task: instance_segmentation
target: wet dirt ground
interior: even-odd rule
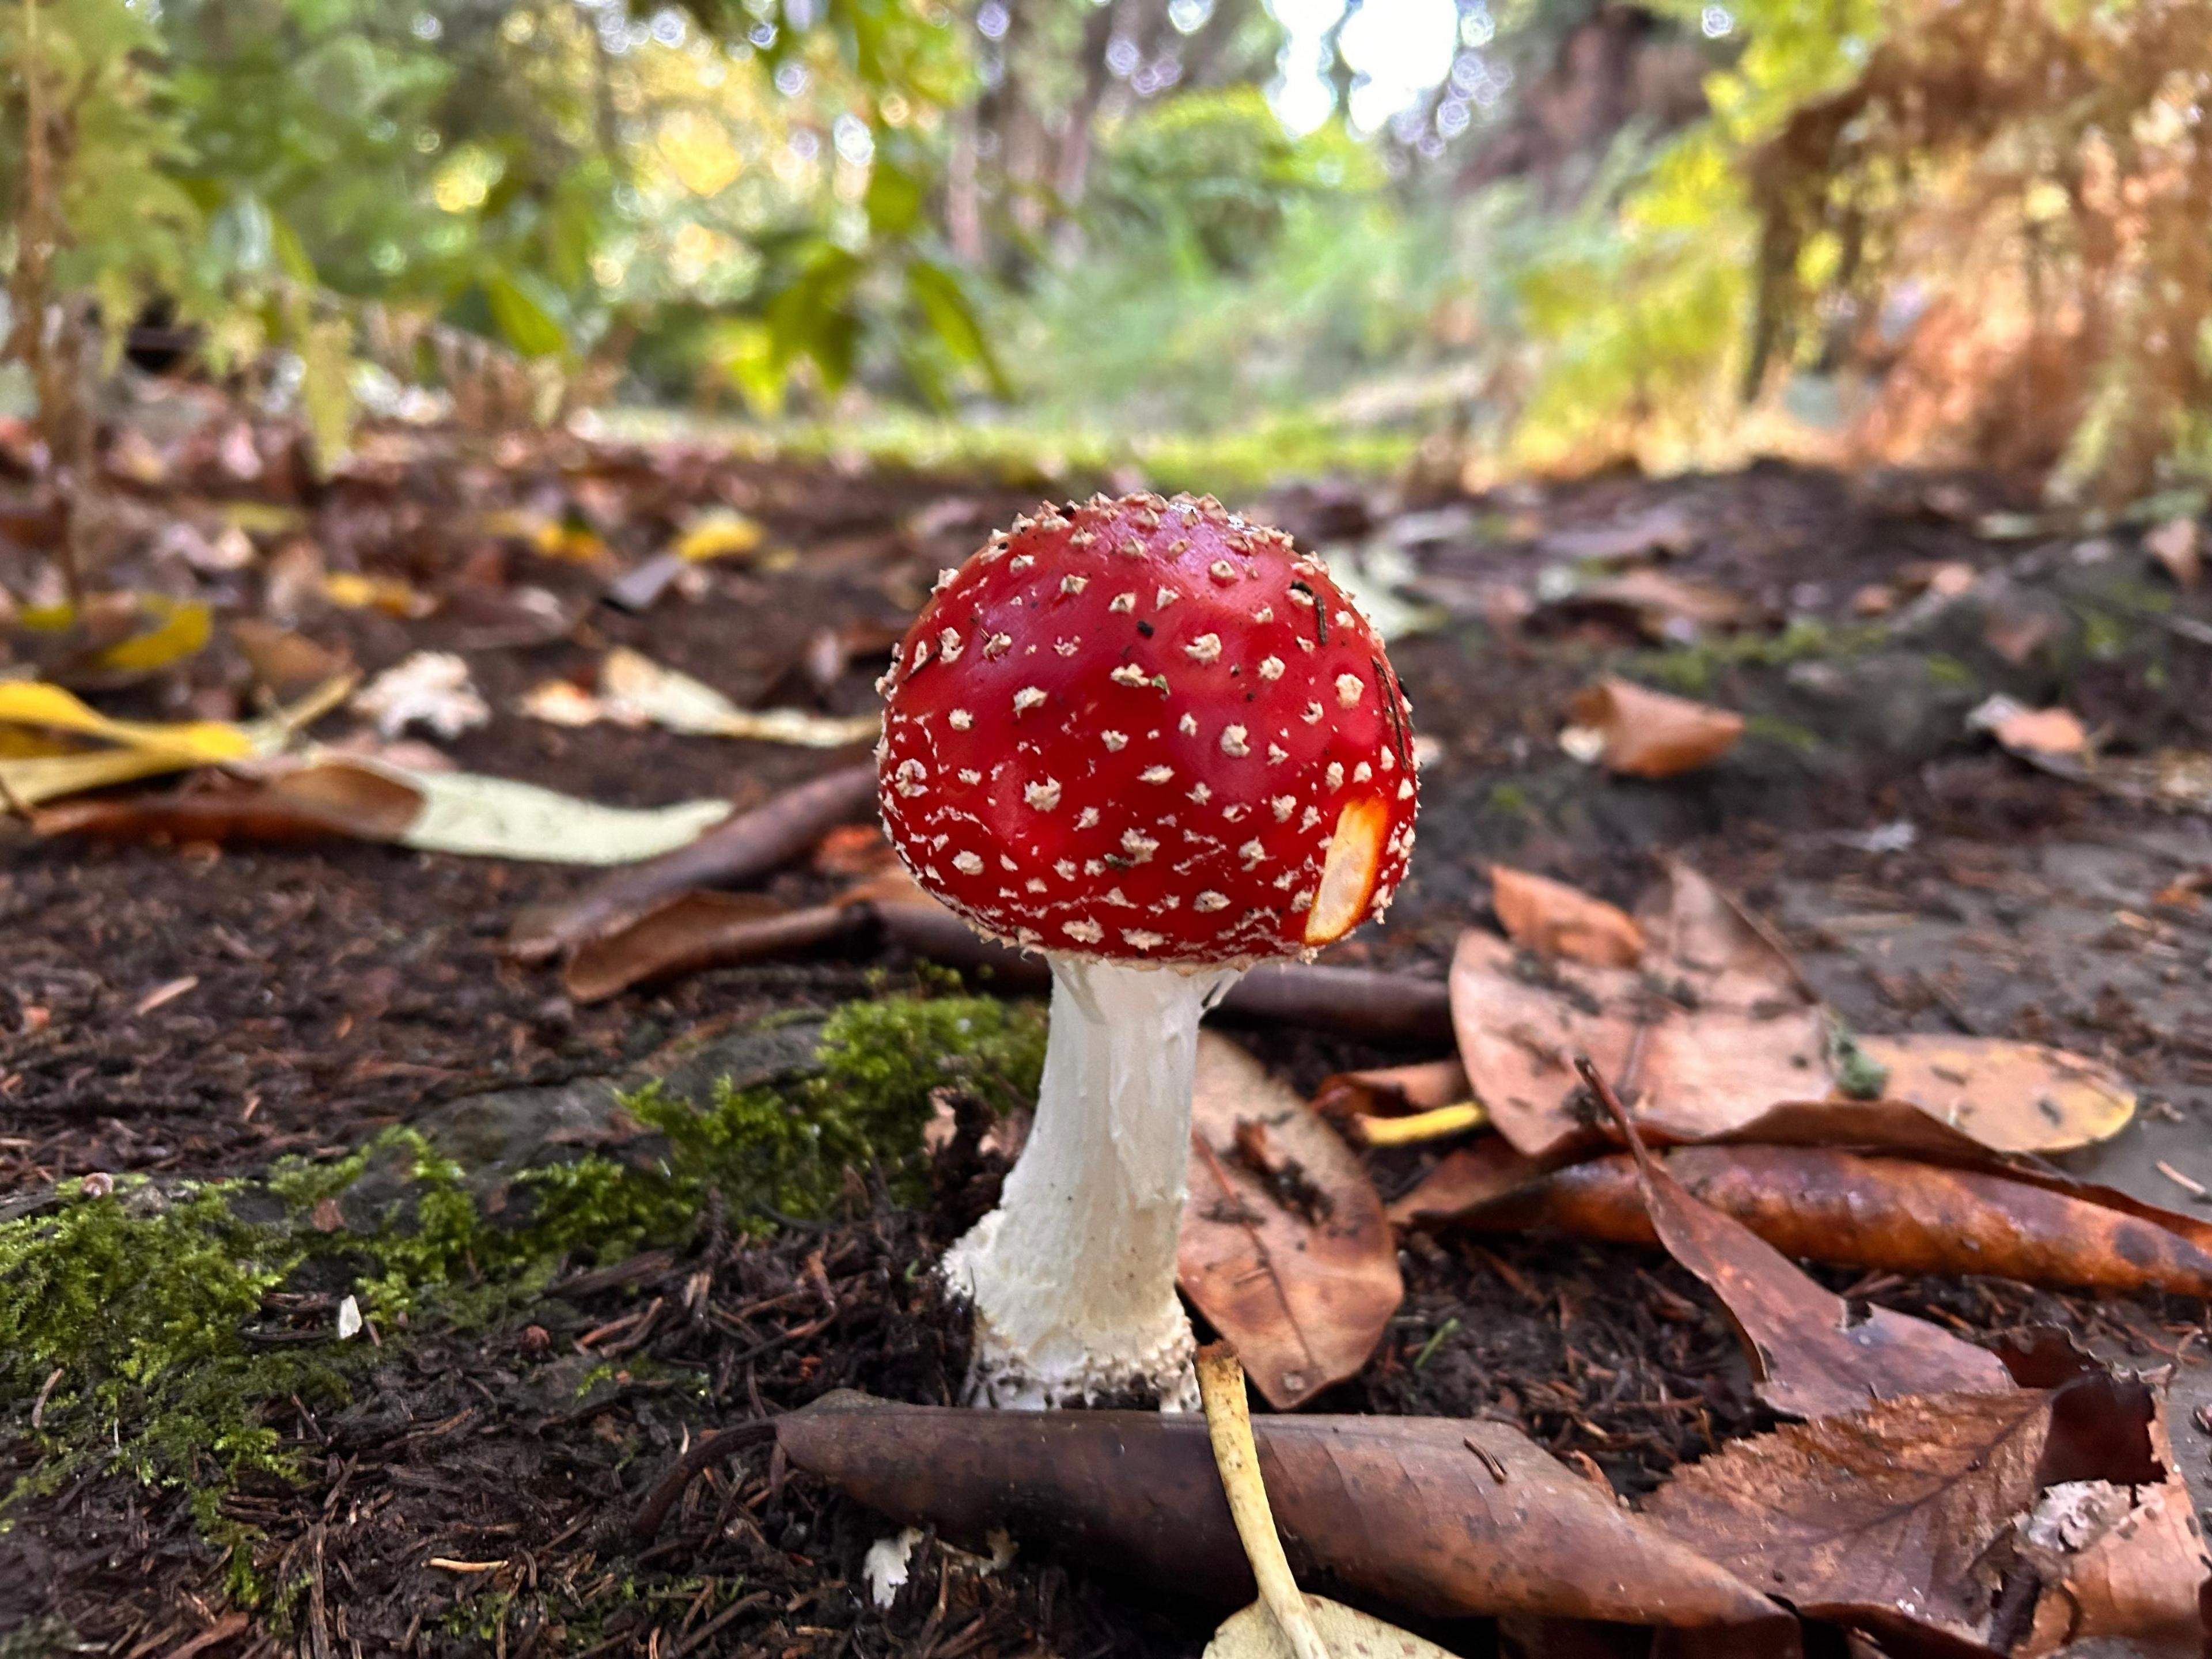
[[[1798,668],[1857,627],[1858,590],[1945,560],[1988,576],[2086,538],[1992,541],[1971,527],[2006,491],[1975,481],[1857,480],[1770,468],[1667,484],[1619,477],[1487,500],[1397,501],[1343,486],[1287,492],[1258,509],[1319,546],[1401,546],[1446,620],[1392,647],[1434,758],[1424,771],[1420,849],[1391,921],[1334,955],[1440,976],[1460,929],[1487,924],[1486,866],[1497,858],[1632,902],[1671,854],[1735,890],[1778,926],[1814,987],[1859,1030],[2029,1036],[2111,1061],[2142,1091],[2136,1124],[2068,1166],[2165,1205],[2203,1205],[2212,1170],[2212,910],[2185,901],[2212,860],[2207,819],[2118,801],[2026,767],[1960,727],[1953,676],[1936,676],[1936,705],[1823,720]],[[0,1626],[55,1618],[108,1653],[817,1654],[1195,1653],[1205,1613],[1030,1555],[988,1575],[931,1541],[887,1613],[856,1586],[880,1522],[756,1451],[706,1475],[649,1547],[623,1531],[630,1505],[683,1447],[716,1425],[852,1385],[908,1400],[947,1401],[964,1365],[963,1339],[915,1268],[956,1231],[949,1216],[874,1210],[823,1231],[583,1275],[507,1328],[409,1340],[344,1412],[280,1425],[311,1471],[306,1485],[235,1492],[224,1512],[258,1529],[268,1570],[311,1585],[298,1627],[227,1620],[216,1564],[174,1498],[103,1477],[27,1504],[0,1553]],[[43,841],[0,828],[0,1198],[96,1171],[210,1176],[344,1149],[464,1095],[621,1071],[684,1033],[866,995],[910,970],[896,952],[836,952],[714,971],[583,1007],[500,949],[518,912],[585,885],[588,872],[356,845],[174,847]],[[897,625],[933,575],[1034,496],[993,485],[692,459],[649,486],[654,502],[740,499],[790,557],[708,572],[699,591],[633,615],[599,601],[604,573],[523,552],[427,551],[416,532],[443,493],[435,462],[317,509],[360,525],[350,557],[435,586],[538,585],[578,609],[558,638],[471,647],[465,606],[421,622],[331,611],[301,624],[373,672],[422,646],[459,646],[495,713],[449,750],[460,765],[628,805],[724,793],[747,805],[849,757],[609,727],[556,731],[514,711],[523,689],[628,642],[749,702],[770,694],[839,713],[866,708],[879,661],[864,632]],[[1559,1240],[1412,1235],[1404,1246],[1408,1297],[1370,1369],[1319,1409],[1499,1415],[1630,1497],[1724,1438],[1765,1425],[1734,1337],[1698,1284],[1656,1253]],[[1700,696],[1768,718],[1719,766],[1662,783],[1612,778],[1564,757],[1556,742],[1567,699],[1603,666],[1646,663],[1671,645],[1601,610],[1481,621],[1486,583],[1537,594],[1561,562],[1655,557],[1743,601],[1741,637],[1813,629],[1796,661],[1699,658]],[[2050,1320],[2140,1365],[2185,1364],[2173,1421],[2187,1476],[2212,1506],[2212,1449],[2191,1407],[2211,1398],[2197,1303],[2072,1297],[1979,1279],[1886,1284],[1875,1299],[1985,1335]],[[1965,665],[1983,689],[2037,675],[2122,746],[2212,748],[2212,650],[2156,629],[2101,655]],[[1300,1088],[1345,1066],[1431,1057],[1401,1046],[1249,1027],[1237,1034]],[[805,678],[808,645],[842,631],[864,641],[830,675]],[[635,1353],[652,1364],[576,1402],[582,1372]],[[833,879],[796,867],[769,884],[794,902],[830,892]],[[1386,1199],[1421,1172],[1404,1154],[1376,1161]],[[196,694],[235,684],[236,668],[212,653]],[[1461,1652],[1491,1651],[1493,1630],[1442,1632]],[[672,1389],[675,1373],[705,1378],[709,1410]],[[659,532],[647,521],[613,553],[629,560]]]

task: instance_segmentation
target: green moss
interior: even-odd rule
[[[1503,814],[1517,817],[1526,814],[1530,808],[1526,789],[1516,783],[1501,783],[1492,787],[1486,799],[1489,809]]]
[[[1870,647],[1882,638],[1881,629],[1874,624],[1838,627],[1815,618],[1800,617],[1791,620],[1778,635],[1749,633],[1719,635],[1683,647],[1639,655],[1633,663],[1636,672],[1685,695],[1704,695],[1725,671],[1743,666],[1779,667],[1808,659],[1846,659]]]
[[[1971,689],[1976,683],[1973,672],[1967,665],[1948,654],[1930,653],[1924,659],[1924,671],[1930,680],[1940,685]]]
[[[2087,656],[2100,660],[2109,660],[2122,655],[2126,647],[2129,630],[2122,619],[2106,611],[2084,607],[2079,611],[2083,628],[2082,646]]]
[[[784,1217],[820,1215],[836,1204],[849,1169],[879,1170],[902,1198],[921,1190],[921,1132],[937,1089],[960,1086],[1004,1107],[1035,1091],[1045,1036],[1042,1010],[979,998],[948,997],[857,1003],[836,1012],[824,1027],[818,1074],[781,1089],[718,1087],[702,1108],[648,1087],[625,1103],[665,1145],[660,1158],[627,1162],[598,1153],[523,1171],[495,1220],[483,1214],[461,1170],[412,1129],[395,1129],[337,1163],[283,1164],[264,1179],[187,1185],[167,1193],[128,1177],[110,1194],[64,1197],[46,1211],[0,1224],[0,1437],[28,1437],[40,1456],[1,1510],[97,1465],[185,1493],[203,1537],[234,1545],[249,1535],[219,1513],[220,1496],[241,1474],[289,1479],[294,1467],[267,1407],[343,1403],[376,1356],[368,1343],[264,1340],[272,1293],[307,1285],[344,1285],[389,1343],[404,1339],[398,1322],[476,1325],[527,1306],[562,1262],[586,1254],[601,1261],[688,1240],[716,1192],[736,1225],[759,1234]],[[266,1599],[241,1547],[231,1550],[231,1593],[244,1603]],[[328,1200],[339,1200],[349,1224],[328,1231]]]
[[[1806,754],[1815,753],[1820,745],[1818,735],[1802,725],[1769,714],[1753,713],[1745,716],[1745,730],[1749,735],[1782,744]]]

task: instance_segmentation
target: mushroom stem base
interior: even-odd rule
[[[1049,1037],[1035,1124],[995,1209],[949,1250],[941,1268],[950,1285],[971,1299],[975,1313],[975,1354],[969,1385],[969,1404],[1030,1407],[1091,1402],[1103,1395],[1137,1391],[1158,1395],[1164,1409],[1195,1409],[1198,1401],[1191,1363],[1193,1334],[1176,1291],[1176,1247],[1185,1197],[1198,1019],[1240,975],[1234,967],[1180,970],[1054,955]]]

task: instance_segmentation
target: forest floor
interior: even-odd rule
[[[1963,716],[1993,690],[2069,707],[2114,750],[2212,750],[2212,652],[2133,530],[2026,524],[2001,483],[1972,478],[1848,477],[1779,467],[1664,482],[1617,477],[1465,498],[1337,482],[1284,488],[1248,507],[1314,547],[1364,556],[1424,612],[1391,646],[1428,747],[1417,860],[1396,908],[1328,957],[1442,979],[1462,930],[1490,925],[1488,865],[1503,860],[1628,906],[1680,858],[1771,921],[1815,989],[1859,1030],[2030,1037],[2110,1063],[2142,1092],[2135,1122],[2112,1144],[2059,1161],[2157,1204],[2188,1208],[2212,1188],[2212,821],[2037,770],[1967,728]],[[564,1265],[547,1285],[483,1317],[429,1316],[369,1334],[380,1346],[334,1393],[266,1404],[289,1471],[147,1482],[95,1455],[10,1499],[0,1557],[1,1652],[605,1655],[1194,1653],[1217,1616],[1201,1585],[1129,1588],[1043,1549],[988,1574],[931,1540],[890,1609],[866,1593],[862,1557],[887,1524],[760,1448],[713,1470],[650,1544],[627,1529],[643,1492],[703,1432],[847,1387],[939,1404],[957,1396],[965,1335],[920,1271],[988,1199],[993,1170],[940,1169],[935,1204],[902,1209],[857,1185],[828,1218],[749,1240],[709,1227],[679,1246]],[[501,948],[520,915],[585,889],[595,872],[330,839],[291,845],[42,837],[10,824],[0,843],[0,1202],[26,1214],[84,1176],[146,1176],[164,1188],[350,1153],[394,1126],[452,1123],[457,1103],[542,1099],[589,1079],[653,1072],[706,1038],[741,1057],[795,1018],[936,982],[897,946],[852,940],[581,1002]],[[407,584],[426,615],[303,602],[286,619],[371,675],[423,648],[462,655],[490,719],[440,746],[458,766],[626,806],[725,796],[746,807],[864,755],[604,725],[562,728],[517,711],[522,694],[628,645],[753,706],[865,714],[885,650],[936,574],[1039,497],[1040,484],[542,439],[486,446],[399,431],[327,484],[305,482],[275,436],[254,457],[179,441],[121,492],[129,513],[216,540],[226,500],[276,503],[289,516],[234,568],[194,567],[219,616],[265,614],[286,558]],[[1500,1418],[1636,1498],[1681,1462],[1771,1424],[1714,1297],[1661,1252],[1562,1237],[1434,1231],[1402,1240],[1406,1299],[1365,1370],[1316,1401],[1318,1410]],[[2176,1364],[2176,1448],[2199,1507],[2212,1507],[2203,1304],[2153,1295],[2075,1295],[1997,1279],[1822,1273],[1826,1283],[1984,1339],[2049,1323],[2139,1367]],[[1745,713],[1746,738],[1717,764],[1655,782],[1576,763],[1557,741],[1572,694],[1611,671]],[[245,662],[225,635],[188,662],[97,698],[108,712],[154,719],[251,714]],[[1436,1058],[1442,1046],[1249,1024],[1232,1033],[1303,1094],[1346,1069]],[[697,564],[641,610],[605,596],[708,505],[740,512],[763,532],[756,550]],[[1723,628],[1565,592],[1557,573],[1662,568],[1735,601]],[[0,1403],[0,1481],[33,1476],[63,1452],[19,1400]],[[841,879],[801,860],[764,884],[787,903],[818,902]],[[1368,1155],[1386,1200],[1419,1180],[1433,1151]],[[295,1284],[286,1328],[323,1334],[335,1296]],[[1497,1628],[1479,1620],[1437,1632],[1460,1652],[1492,1651]],[[2024,653],[2002,623],[2048,619]],[[155,563],[114,585],[157,586]]]

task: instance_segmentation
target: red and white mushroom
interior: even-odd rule
[[[945,1271],[977,1311],[975,1397],[990,1404],[1050,1404],[1135,1389],[1193,1404],[1190,1327],[1174,1291],[1197,1021],[1248,966],[1267,957],[1307,955],[1386,909],[1411,853],[1417,792],[1407,705],[1376,632],[1321,565],[1281,533],[1225,513],[1215,501],[1133,495],[1022,518],[939,584],[886,674],[878,793],[892,842],[920,884],[987,934],[1047,953],[1054,976],[1050,1036],[1035,1127],[996,1209],[948,1254]]]

